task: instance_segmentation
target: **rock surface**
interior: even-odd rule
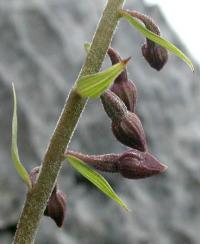
[[[162,71],[156,72],[146,63],[141,54],[140,47],[144,39],[138,32],[122,20],[113,41],[113,46],[117,48],[124,57],[132,56],[132,62],[128,65],[130,78],[134,80],[139,92],[137,111],[142,120],[147,137],[150,151],[170,167],[165,174],[150,179],[137,181],[125,180],[117,175],[106,175],[111,184],[133,211],[127,214],[113,202],[109,200],[70,168],[66,163],[59,179],[61,188],[68,195],[68,208],[66,221],[62,230],[57,229],[54,223],[48,218],[43,218],[41,224],[36,243],[41,244],[50,243],[87,244],[122,244],[198,244],[200,237],[200,193],[200,166],[199,162],[200,154],[200,117],[199,113],[200,97],[199,67],[195,67],[197,72],[193,75],[185,64],[170,54],[169,62]],[[25,195],[25,188],[15,171],[10,158],[10,143],[12,108],[11,82],[15,83],[18,101],[19,135],[19,149],[22,161],[28,170],[36,166],[44,153],[52,132],[68,91],[76,78],[85,56],[83,43],[91,39],[106,0],[81,0],[77,1],[63,0],[6,0],[0,2],[0,136],[0,243],[11,243],[13,230],[18,218]],[[110,122],[106,116],[99,100],[89,102],[83,115],[71,144],[71,148],[90,153],[115,152],[123,151],[124,147],[115,140],[110,130]],[[141,1],[132,0],[127,2],[127,8],[134,8],[150,15],[159,23],[162,34],[183,50],[184,46],[168,25],[157,7],[148,7]]]

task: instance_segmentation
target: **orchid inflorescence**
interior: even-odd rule
[[[130,179],[138,179],[152,176],[160,173],[166,170],[167,166],[159,162],[159,160],[149,153],[144,130],[141,122],[135,110],[137,101],[137,89],[133,81],[128,78],[127,68],[125,66],[124,69],[114,81],[110,88],[103,93],[100,97],[105,111],[108,116],[111,120],[111,126],[113,134],[118,141],[130,148],[124,152],[117,154],[115,153],[99,155],[88,155],[70,150],[66,151],[64,157],[73,156],[81,160],[88,165],[100,171],[112,173],[119,173],[122,177]],[[44,215],[52,218],[59,228],[63,225],[66,208],[66,196],[58,187],[57,183],[56,183],[50,197],[45,210]],[[142,53],[144,57],[153,68],[159,70],[163,67],[167,60],[167,50],[147,38],[147,42],[142,47]],[[143,22],[146,28],[158,35],[160,35],[159,29],[151,18],[136,11],[123,11]],[[110,47],[107,52],[112,64],[115,65],[124,62],[124,66],[128,62],[129,58],[124,61],[120,56],[117,51]],[[33,188],[36,184],[38,175],[40,171],[40,167],[35,167],[29,174],[32,186]]]
[[[166,170],[167,166],[159,162],[159,160],[149,153],[144,130],[141,122],[135,111],[137,100],[137,90],[135,84],[128,78],[127,69],[125,69],[115,80],[111,87],[101,95],[101,101],[105,111],[111,120],[112,131],[117,140],[123,144],[131,148],[131,149],[119,154],[88,155],[73,151],[67,150],[65,154],[74,156],[97,169],[105,172],[120,173],[123,177],[131,179],[138,179],[152,176],[160,173]],[[142,47],[142,53],[144,57],[150,65],[152,67],[157,70],[162,69],[168,58],[167,50],[147,38],[146,42]],[[156,24],[150,17],[136,11],[123,11],[143,22],[147,29],[160,36],[160,31]],[[123,61],[117,51],[110,47],[107,52],[107,53],[110,58],[113,65]]]
[[[73,151],[67,150],[65,154],[74,156],[79,159],[98,170],[106,172],[116,173],[120,173],[123,177],[131,179],[138,179],[152,176],[160,173],[166,170],[167,166],[159,162],[154,156],[149,153],[144,130],[141,122],[138,116],[135,112],[137,97],[137,90],[135,85],[128,77],[126,68],[115,80],[111,87],[101,95],[101,101],[106,113],[111,120],[111,125],[112,131],[117,140],[123,144],[132,148],[122,153],[118,154],[88,155]],[[107,52],[113,65],[121,61],[122,60],[118,53],[113,48],[109,48]]]

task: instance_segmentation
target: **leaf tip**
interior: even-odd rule
[[[125,65],[126,66],[130,60],[131,58],[131,56],[121,61],[123,65]]]
[[[195,69],[193,63],[191,63],[190,66],[191,69],[194,74]]]
[[[184,57],[182,60],[189,66],[189,67],[194,74],[195,68],[191,60],[184,54],[183,53]]]
[[[130,212],[132,211],[128,208],[128,206],[124,204],[123,206],[122,206],[125,211]]]
[[[14,98],[15,100],[16,97],[15,86],[13,81],[12,84],[12,90]]]

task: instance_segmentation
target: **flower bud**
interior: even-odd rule
[[[57,189],[57,184],[56,184],[51,195],[49,199],[45,210],[44,213],[45,216],[49,216],[50,217],[54,220],[58,227],[62,227],[64,221],[66,206],[66,198],[65,194],[61,191]],[[30,173],[30,178],[33,186],[36,184],[40,169],[40,167],[35,167]]]
[[[147,150],[147,146],[144,131],[141,123],[139,119],[135,113],[130,112],[127,110],[125,105],[121,99],[111,91],[107,91],[101,95],[101,99],[105,110],[109,117],[111,118],[112,122],[112,129],[113,133],[118,140],[122,143],[132,148],[137,149],[141,151],[145,151]]]
[[[125,105],[121,99],[115,94],[112,91],[108,90],[101,95],[101,99],[104,109],[107,114],[111,119],[113,121],[117,121],[121,120],[122,117],[127,113],[127,109]]]
[[[160,70],[161,70],[163,66],[164,66],[168,59],[168,53],[166,49],[157,44],[152,42],[152,44],[147,44],[150,42],[146,42],[148,43],[143,44],[142,49],[142,53],[145,58],[150,65],[150,66],[159,71]]]
[[[114,82],[110,88],[110,90],[114,93],[124,102],[126,106],[129,111],[134,112],[135,110],[136,103],[137,97],[137,90],[135,85],[132,81],[128,79],[127,72],[126,68],[115,80]],[[121,62],[121,58],[117,52],[112,48],[109,48],[108,50],[108,54],[110,58],[113,65],[119,62]]]
[[[65,152],[65,156],[70,155],[74,156],[83,161],[87,164],[93,167],[98,170],[106,172],[115,173],[119,172],[123,177],[131,179],[137,179],[149,177],[163,172],[167,169],[167,166],[161,163],[147,151],[143,152],[133,149],[132,149],[120,154],[116,154],[112,153],[113,154],[95,155],[89,155],[83,154],[79,152],[76,152],[69,150]]]
[[[66,206],[66,197],[64,193],[59,190],[57,190],[57,186],[55,186],[55,187],[50,198],[49,199],[47,206],[44,212],[44,215],[47,216],[51,217],[54,220],[58,227],[62,227],[64,221]]]
[[[167,165],[162,164],[152,155],[148,152],[141,152],[137,150],[132,149],[122,154],[123,155],[119,158],[118,167],[120,173],[123,177],[131,179],[137,179],[149,177],[163,172],[167,169]]]
[[[112,129],[113,133],[118,140],[125,145],[134,149],[136,149],[142,151],[146,151],[147,149],[147,145],[144,131],[140,120],[136,114],[129,112],[128,111],[124,117],[120,120],[116,121],[112,121]]]
[[[127,108],[130,112],[135,112],[135,110],[137,99],[137,90],[135,84],[130,80],[125,81],[127,82],[115,83],[111,86],[110,90],[118,96],[125,104]]]
[[[142,53],[147,62],[151,65],[150,66],[159,71],[160,70],[161,70],[167,61],[168,59],[168,54],[167,50],[154,42],[146,38],[147,42],[142,46]],[[138,19],[143,22],[147,29],[160,36],[160,31],[158,27],[154,21],[148,16],[141,13],[137,11],[125,11],[128,13],[132,16]]]

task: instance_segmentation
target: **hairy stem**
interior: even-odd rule
[[[64,152],[69,143],[75,129],[80,116],[83,110],[87,100],[80,97],[72,88],[67,99],[49,144],[43,160],[40,174],[37,182],[30,192],[28,192],[21,216],[18,224],[13,243],[16,244],[27,244],[34,243],[35,236],[39,225],[40,220],[43,215],[46,205],[55,184],[58,175],[61,168]],[[118,11],[126,0],[108,0],[108,1],[94,36],[91,47],[79,76],[91,74],[99,71],[110,43],[119,18],[119,13]]]

